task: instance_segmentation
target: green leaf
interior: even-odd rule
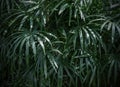
[[[29,16],[24,16],[26,17],[22,17],[24,18],[22,19],[19,27],[18,30],[22,30],[21,29],[23,26],[28,17]]]
[[[58,14],[61,15],[59,14],[63,13],[64,10],[68,7],[68,3],[67,3],[63,5],[62,5],[60,9]]]
[[[34,56],[36,56],[36,48],[35,41],[32,41],[32,47]]]
[[[37,38],[39,43],[42,48],[44,55],[45,53],[45,48],[43,42],[40,38]]]

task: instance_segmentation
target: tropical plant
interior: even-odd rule
[[[119,45],[120,37],[120,4],[120,0],[106,0],[108,1],[100,0],[0,0],[0,45],[0,86],[3,87],[114,87],[119,86],[120,76],[120,43]]]

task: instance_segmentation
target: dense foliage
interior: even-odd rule
[[[120,39],[120,0],[0,0],[0,87],[116,87],[120,86],[119,84],[120,80],[120,43],[119,45]]]

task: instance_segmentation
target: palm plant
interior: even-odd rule
[[[1,0],[0,9],[0,22],[1,20],[0,29],[0,74],[1,75],[0,82],[0,86],[3,87],[115,87],[119,85],[120,77],[120,54],[119,56],[120,48],[119,42],[120,36],[120,18],[119,11],[120,11],[118,3],[119,3],[119,0],[108,0],[108,3],[101,0],[17,0]]]

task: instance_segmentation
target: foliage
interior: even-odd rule
[[[119,85],[120,77],[120,43],[119,45],[120,37],[120,15],[119,0],[106,0],[109,2],[105,2],[101,0],[0,0],[0,22],[1,20],[0,29],[0,83],[0,87],[115,87]]]

